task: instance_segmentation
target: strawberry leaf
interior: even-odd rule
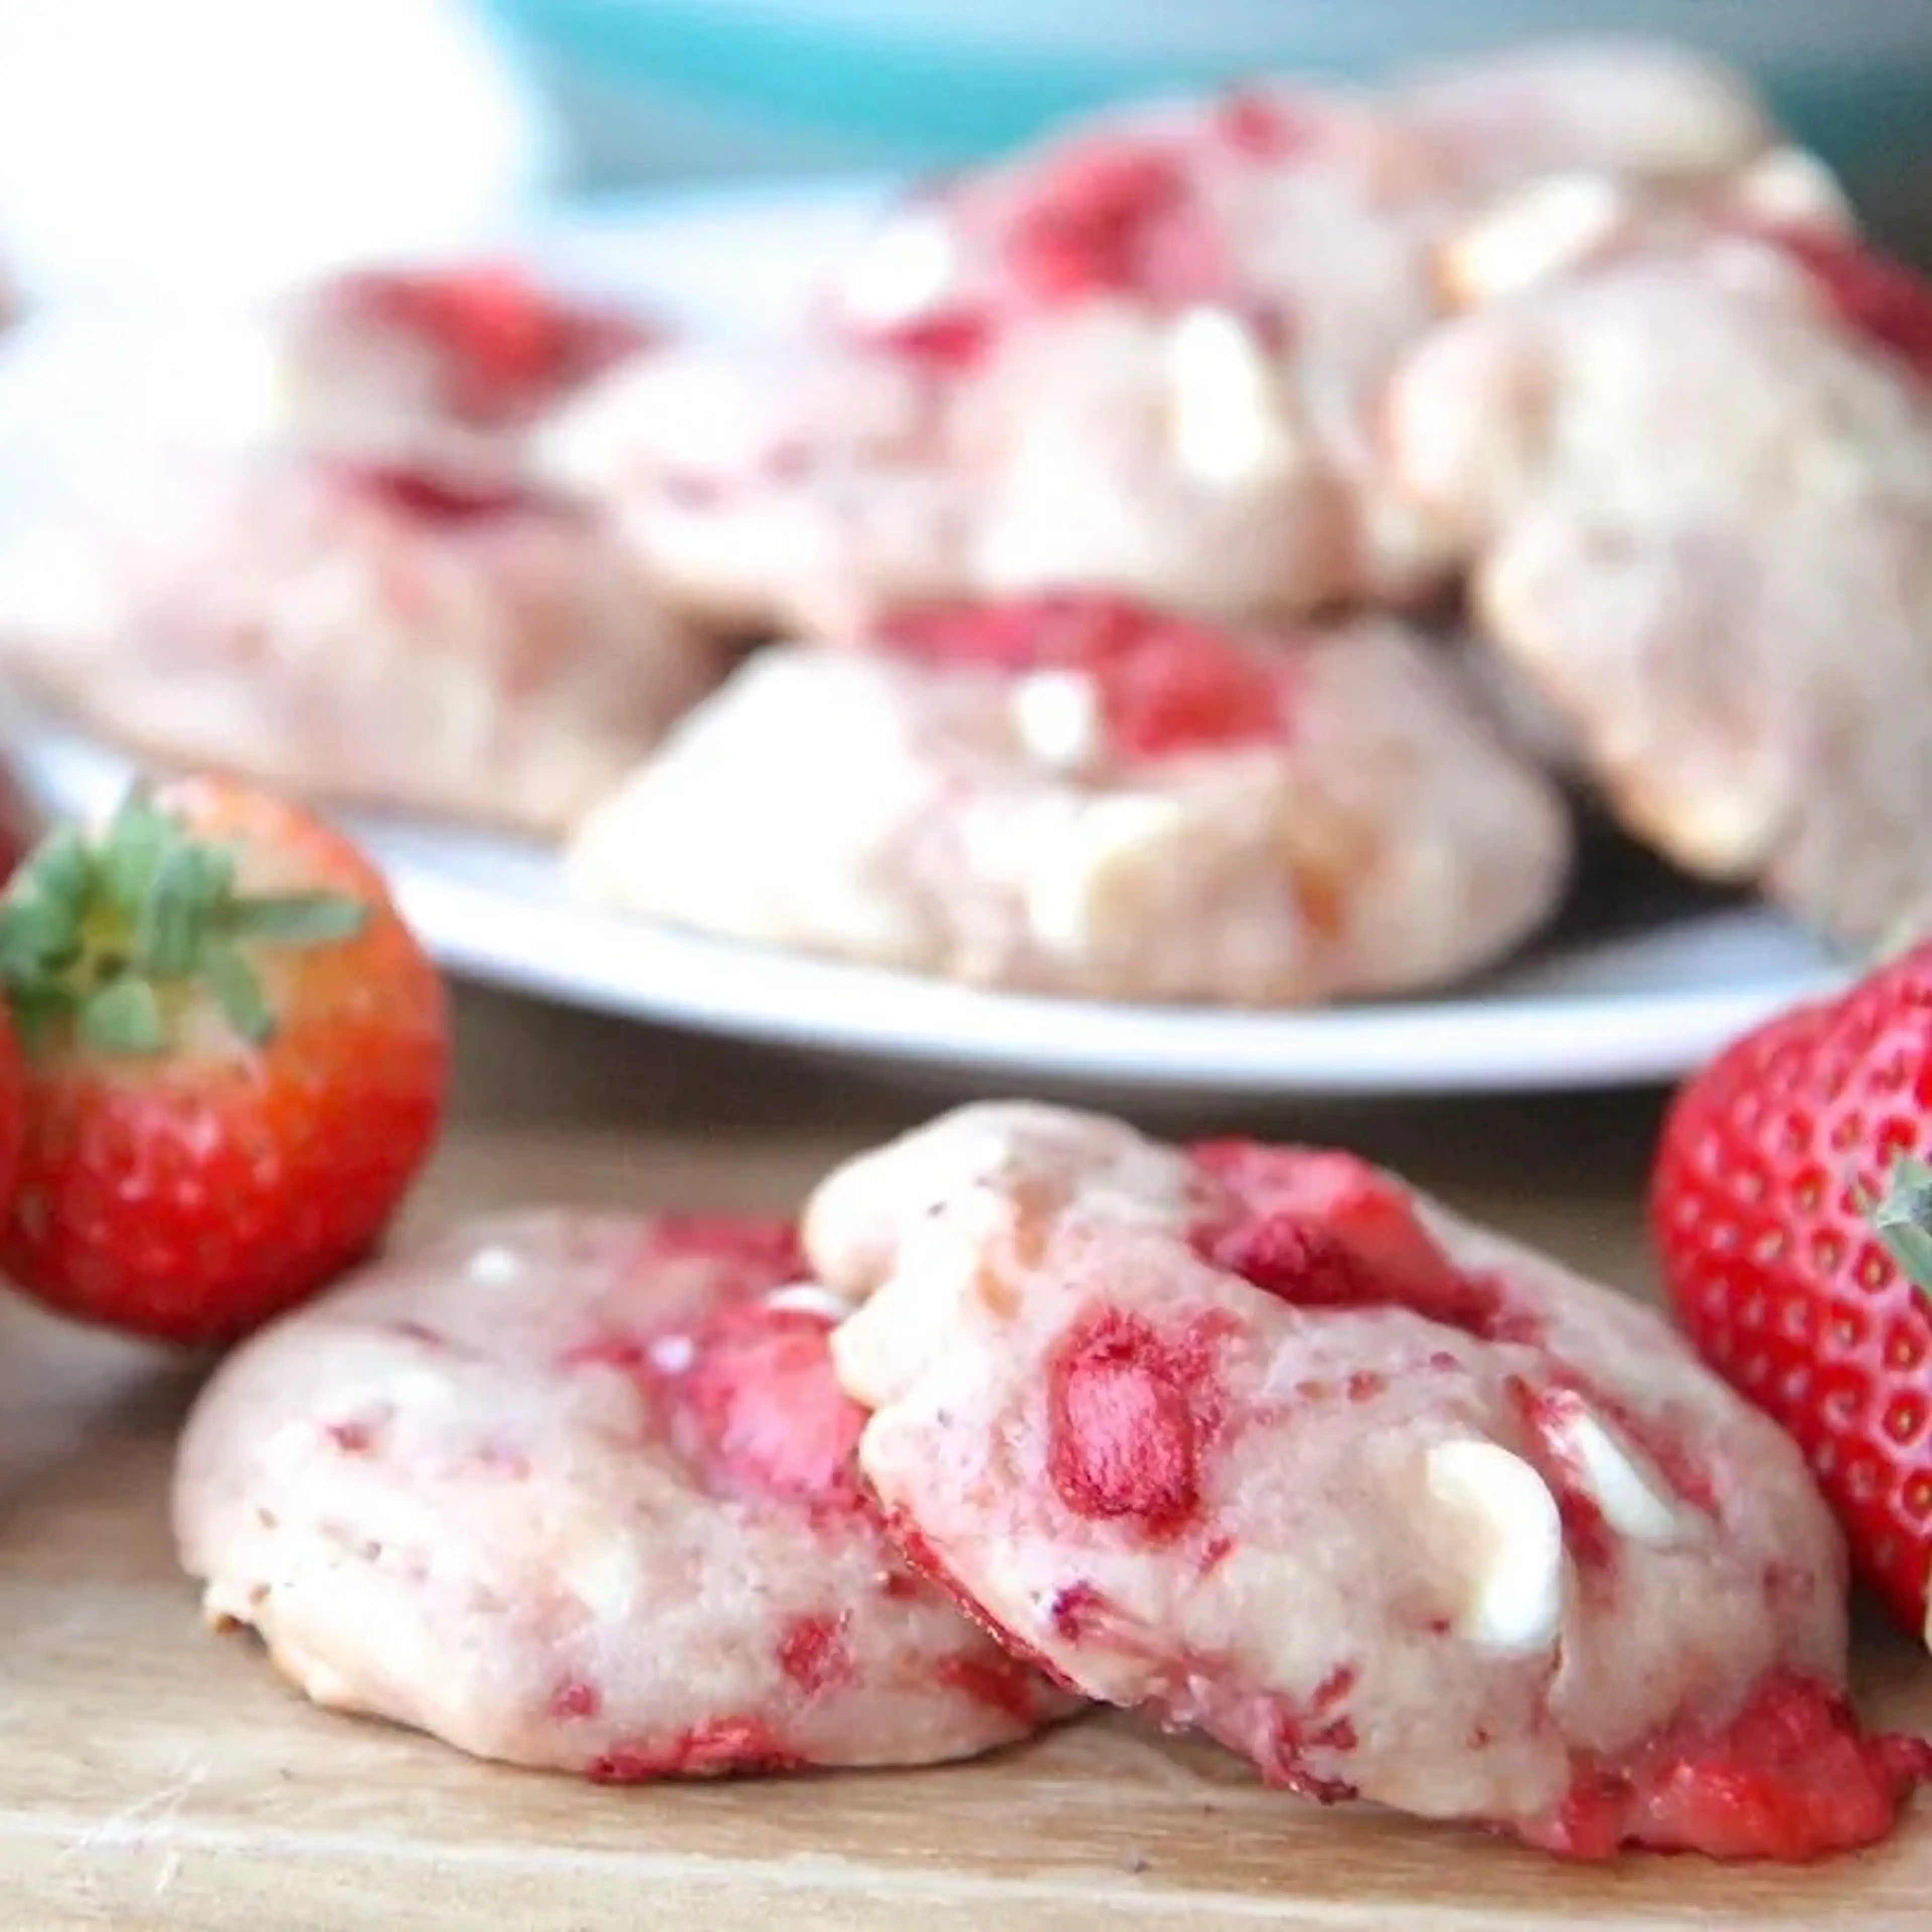
[[[138,796],[132,796],[116,811],[105,836],[89,851],[83,850],[86,863],[81,888],[126,919],[138,917],[151,887],[151,880],[166,856],[179,849],[184,842],[178,827]]]
[[[22,868],[17,882],[21,892],[51,911],[76,917],[86,904],[92,884],[92,866],[88,848],[80,830],[71,824],[62,824],[50,832]]]
[[[89,1048],[108,1054],[151,1054],[160,1052],[166,1043],[159,1000],[153,985],[143,979],[129,976],[118,978],[83,1000],[80,1006],[79,1022],[81,1039]]]
[[[357,936],[367,925],[370,909],[363,902],[340,895],[313,892],[251,896],[234,900],[222,923],[223,932],[230,938],[256,940],[280,945],[303,946],[339,943]]]
[[[1932,1167],[1912,1156],[1900,1156],[1892,1169],[1885,1195],[1870,1211],[1874,1229],[1909,1280],[1923,1293],[1932,1294]]]
[[[137,970],[157,980],[172,980],[191,972],[196,962],[207,922],[227,889],[226,867],[212,863],[216,854],[184,841],[162,849],[156,857],[151,877],[135,906],[132,953]]]
[[[241,1039],[256,1047],[268,1044],[276,1032],[275,1018],[264,997],[256,976],[241,955],[226,944],[213,944],[206,948],[200,963],[203,975],[228,1024]]]
[[[32,1034],[39,1037],[63,1014],[74,1015],[83,1043],[104,1053],[154,1053],[167,1045],[168,1024],[187,1010],[174,996],[200,990],[242,1041],[259,1047],[274,1037],[276,1022],[251,962],[256,950],[340,945],[362,932],[371,908],[354,895],[298,890],[250,896],[238,889],[237,852],[199,837],[164,806],[136,791],[122,804],[100,835],[91,839],[70,825],[56,829],[21,868],[0,900],[0,985],[17,1013],[32,1015]]]

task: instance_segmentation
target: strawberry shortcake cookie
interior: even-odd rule
[[[1919,716],[1932,698],[1932,295],[1912,272],[1812,229],[1732,227],[1654,249],[1618,248],[1570,272],[1496,295],[1426,339],[1395,381],[1387,428],[1400,482],[1472,567],[1476,616],[1508,663],[1564,717],[1580,756],[1629,826],[1685,869],[1724,881],[1755,881],[1817,928],[1854,943],[1877,937],[1927,893],[1921,829],[1932,812],[1932,774]]]
[[[1657,196],[1700,195],[1751,174],[1775,150],[1768,122],[1733,79],[1681,56],[1635,48],[1494,63],[1378,97],[1285,82],[1102,118],[910,198],[828,280],[814,324],[797,339],[754,350],[694,343],[638,357],[588,389],[544,439],[544,458],[566,480],[608,502],[655,572],[711,622],[748,628],[843,629],[904,602],[1092,587],[1214,616],[1293,616],[1346,600],[1402,601],[1442,579],[1436,527],[1385,484],[1378,417],[1389,369],[1441,311],[1438,244],[1496,194],[1560,167],[1636,183]]]
[[[613,1781],[960,1758],[1021,1738],[1072,1705],[1014,1661],[894,1556],[859,1482],[850,1454],[862,1419],[832,1379],[826,1337],[842,1302],[807,1281],[788,1226],[554,1211],[494,1216],[368,1268],[360,1278],[249,1342],[220,1367],[191,1415],[178,1454],[173,1509],[182,1556],[216,1626],[257,1630],[278,1666],[318,1704],[415,1726],[476,1755]]]
[[[1509,950],[1556,908],[1565,880],[1571,836],[1564,806],[1549,780],[1507,747],[1441,651],[1392,621],[1366,619],[1310,634],[1238,634],[1096,598],[1046,598],[904,616],[862,644],[779,646],[754,656],[582,824],[570,854],[578,888],[610,905],[716,934],[1008,988],[1105,998],[1277,1005],[1432,985]]]
[[[711,649],[666,612],[626,550],[576,503],[521,486],[260,448],[179,463],[52,520],[0,556],[0,664],[32,694],[117,742],[168,762],[226,766],[310,796],[481,820],[539,834],[556,833],[620,776],[721,671]]]
[[[1475,1821],[1567,1856],[1606,1856],[1622,1844],[1799,1858],[1879,1838],[1932,1748],[1861,1736],[1842,1701],[1846,1647],[1844,1552],[1796,1446],[1716,1380],[1655,1314],[1441,1208],[1349,1154],[1308,1148],[1159,1145],[1107,1119],[1024,1104],[969,1106],[835,1172],[808,1206],[805,1244],[820,1278],[862,1304],[832,1338],[840,1380],[869,1411],[858,1460],[905,1550],[1008,1643],[1082,1694],[1204,1730],[1253,1761],[1269,1782],[1325,1802],[1359,1796],[1430,1817]]]

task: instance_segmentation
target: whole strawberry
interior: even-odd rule
[[[0,897],[0,974],[25,1047],[24,1135],[18,1182],[0,1236],[0,1266],[15,1286],[70,1315],[181,1342],[226,1342],[325,1286],[375,1245],[433,1144],[443,1107],[450,1059],[445,1000],[438,975],[389,903],[379,875],[344,839],[295,806],[228,780],[189,779],[128,803],[96,838],[65,826],[49,835]]]
[[[1711,1365],[1796,1438],[1846,1530],[1855,1566],[1910,1629],[1928,1636],[1928,1576],[1932,1576],[1932,1178],[1919,1159],[1932,1144],[1932,945],[1924,945],[1879,969],[1841,998],[1786,1012],[1739,1040],[1687,1083],[1668,1112],[1652,1180],[1651,1223],[1667,1289],[1682,1325]]]

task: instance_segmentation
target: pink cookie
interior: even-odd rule
[[[1564,1855],[1604,1856],[1624,1842],[1733,1856],[1802,1856],[1882,1836],[1920,1751],[1859,1738],[1844,1709],[1845,1571],[1840,1540],[1793,1444],[1708,1372],[1655,1314],[1430,1202],[1350,1155],[1306,1148],[1161,1146],[1109,1120],[1036,1106],[969,1106],[836,1172],[808,1207],[806,1245],[823,1279],[862,1303],[832,1341],[841,1381],[870,1410],[859,1460],[908,1551],[1027,1655],[1082,1694],[1205,1730],[1282,1786],[1327,1802],[1359,1796],[1428,1816],[1479,1821]]]
[[[519,486],[260,450],[186,461],[127,482],[112,501],[70,511],[0,558],[0,658],[34,691],[121,744],[174,764],[223,765],[313,796],[482,820],[542,834],[560,831],[626,769],[720,672],[713,652],[666,612],[623,548],[574,503]]]
[[[1395,382],[1388,425],[1398,478],[1472,571],[1475,616],[1508,664],[1564,718],[1579,756],[1628,826],[1684,868],[1723,881],[1756,881],[1806,920],[1842,940],[1868,942],[1911,915],[1931,885],[1922,850],[1932,788],[1919,717],[1932,699],[1932,295],[1912,273],[1813,229],[1686,236],[1661,252],[1626,253],[1473,310],[1426,339]]]
[[[807,1281],[787,1226],[554,1211],[488,1217],[387,1261],[247,1344],[220,1367],[190,1417],[178,1455],[173,1510],[182,1556],[214,1625],[256,1629],[278,1666],[317,1703],[412,1725],[476,1755],[613,1780],[957,1759],[1019,1738],[1070,1708],[896,1561],[859,1485],[850,1454],[862,1419],[832,1380],[826,1339],[842,1304]]]
[[[1090,998],[1284,1005],[1438,983],[1497,957],[1554,910],[1568,875],[1570,823],[1551,783],[1503,742],[1442,653],[1394,621],[1365,619],[1309,633],[1238,633],[1183,622],[1112,600],[1066,598],[909,614],[862,646],[778,646],[754,656],[583,823],[569,855],[578,889],[604,903],[704,932],[992,986]]]

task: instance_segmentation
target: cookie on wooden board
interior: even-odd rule
[[[1325,1802],[1360,1796],[1426,1816],[1474,1821],[1568,1856],[1606,1856],[1624,1843],[1732,1856],[1808,1856],[1882,1837],[1924,1748],[1860,1737],[1842,1702],[1846,1645],[1844,1549],[1795,1444],[1708,1372],[1657,1314],[1439,1206],[1346,1153],[1238,1143],[1166,1147],[1108,1119],[1034,1105],[965,1107],[836,1171],[807,1206],[805,1242],[821,1278],[861,1303],[832,1342],[842,1383],[871,1412],[858,1460],[905,1547],[1027,1655],[1080,1694],[1206,1730],[1284,1787]]]
[[[182,1558],[214,1624],[258,1631],[277,1666],[318,1704],[412,1725],[476,1755],[612,1781],[956,1759],[1014,1740],[1072,1707],[906,1568],[888,1546],[850,1459],[862,1417],[832,1379],[826,1336],[844,1304],[805,1279],[792,1230],[783,1225],[549,1210],[483,1216],[388,1260],[246,1344],[220,1366],[193,1412],[178,1454],[172,1508]]]

